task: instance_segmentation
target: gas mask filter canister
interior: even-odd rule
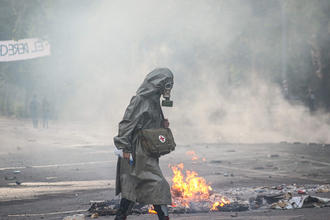
[[[170,100],[170,96],[171,90],[173,86],[173,84],[171,83],[166,83],[165,86],[164,90],[163,95],[164,100],[162,100],[162,106],[169,107],[173,107],[173,102],[174,101]]]

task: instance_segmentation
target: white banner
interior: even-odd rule
[[[50,54],[50,46],[48,42],[47,41],[35,38],[30,38],[32,39],[24,39],[16,41],[0,41],[0,62],[4,62],[29,59],[40,57],[47,56],[51,55]]]

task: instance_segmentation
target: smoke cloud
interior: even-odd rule
[[[284,98],[279,85],[281,79],[281,7],[277,1],[268,1],[269,9],[265,11],[255,11],[250,2],[237,0],[227,1],[190,1],[158,1],[144,0],[142,1],[97,1],[92,4],[82,4],[79,8],[59,6],[62,10],[58,12],[59,21],[51,26],[52,35],[57,37],[52,43],[54,52],[49,65],[45,65],[42,70],[50,75],[47,79],[61,88],[50,94],[61,118],[91,121],[109,130],[109,137],[116,136],[118,123],[122,118],[126,107],[147,73],[158,67],[169,67],[176,77],[172,95],[175,107],[163,109],[169,119],[178,144],[202,142],[242,142],[246,143],[292,141],[330,143],[330,117],[327,113],[317,112],[312,115],[306,107],[299,103],[290,103]],[[266,26],[271,20],[273,27]]]

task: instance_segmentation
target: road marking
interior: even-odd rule
[[[9,170],[16,170],[30,168],[46,168],[59,167],[76,166],[88,165],[101,164],[110,163],[115,161],[101,161],[83,162],[73,163],[59,164],[41,165],[26,166],[16,167],[6,167],[0,168],[0,171]]]
[[[20,185],[16,185],[15,183],[10,183],[8,187],[0,187],[0,202],[7,201],[19,200],[30,199],[36,199],[42,195],[51,195],[65,193],[69,193],[77,191],[94,190],[101,190],[105,189],[109,190],[115,188],[115,180],[94,180],[90,181],[73,181],[51,182],[24,182]]]
[[[18,185],[15,183],[8,183],[9,186],[16,186],[16,188],[20,188],[23,186],[32,186],[36,187],[43,186],[62,186],[66,187],[73,186],[90,186],[109,185],[113,185],[115,184],[115,180],[92,180],[88,181],[67,181],[49,182],[24,182],[19,185]],[[6,187],[0,187],[0,190],[4,188]],[[9,188],[13,189],[12,187]]]
[[[36,214],[32,213],[30,214],[24,213],[26,214],[9,214],[8,217],[26,217],[39,216],[50,215],[67,214],[73,213],[84,212],[88,211],[88,209],[84,209],[86,210],[75,210],[65,211],[57,212],[41,213],[34,213]]]

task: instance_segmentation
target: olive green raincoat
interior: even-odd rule
[[[173,74],[168,68],[160,68],[154,70],[146,76],[145,80],[137,91],[135,96],[133,96],[127,108],[122,121],[119,124],[119,131],[118,136],[114,137],[114,142],[116,147],[126,152],[132,153],[134,161],[132,166],[127,159],[119,158],[117,164],[116,187],[116,196],[120,193],[122,197],[132,201],[144,204],[155,204],[153,205],[171,204],[170,186],[164,177],[159,166],[159,158],[155,158],[147,155],[138,137],[137,133],[140,129],[161,128],[163,119],[160,103],[160,97],[164,89],[165,83],[169,82],[173,83]]]

